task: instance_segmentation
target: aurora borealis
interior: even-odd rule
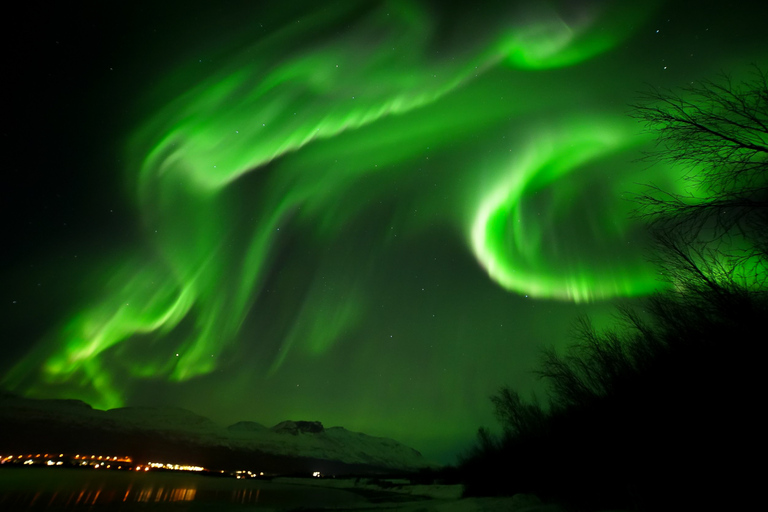
[[[244,419],[270,424],[286,419],[305,419],[395,438],[443,461],[471,440],[478,425],[493,423],[488,395],[504,383],[535,390],[531,369],[542,346],[566,346],[571,323],[581,313],[606,318],[615,303],[644,297],[658,287],[657,272],[645,259],[643,223],[631,217],[633,196],[647,183],[682,192],[680,170],[636,161],[653,140],[627,112],[645,86],[675,87],[766,61],[768,38],[754,9],[683,2],[490,2],[464,7],[417,1],[365,2],[342,1],[280,5],[244,2],[157,7],[150,3],[38,14],[39,26],[14,36],[18,124],[7,123],[13,181],[5,200],[13,251],[6,255],[4,388],[36,397],[78,398],[102,408],[136,405],[178,405],[225,423]]]

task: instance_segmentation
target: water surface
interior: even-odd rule
[[[0,468],[0,511],[19,510],[81,511],[90,510],[170,510],[182,512],[188,510],[281,510],[323,508],[344,508],[371,505],[367,499],[353,492],[335,489],[278,483],[262,480],[241,480],[192,474],[155,472],[107,471],[64,468]]]

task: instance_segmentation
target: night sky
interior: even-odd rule
[[[101,409],[130,405],[173,405],[187,408],[224,424],[247,419],[270,425],[286,419],[315,420],[401,441],[444,463],[470,444],[479,425],[495,425],[489,395],[502,385],[542,393],[532,373],[543,346],[567,347],[576,316],[587,314],[606,325],[616,303],[635,304],[658,287],[657,271],[646,261],[644,225],[631,217],[633,195],[649,182],[676,193],[685,190],[680,170],[636,160],[654,141],[627,113],[647,87],[679,87],[726,72],[746,78],[750,62],[765,65],[768,58],[768,7],[754,8],[760,2],[540,1],[473,2],[379,2],[111,2],[62,6],[30,5],[5,24],[3,69],[5,93],[2,282],[2,388],[34,397],[82,399]]]

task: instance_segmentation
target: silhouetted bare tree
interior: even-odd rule
[[[765,255],[768,251],[766,240],[768,233],[768,71],[755,67],[750,79],[737,83],[725,74],[715,81],[706,80],[677,91],[654,89],[644,94],[639,103],[632,106],[632,116],[644,123],[649,131],[657,135],[656,148],[647,155],[650,160],[684,166],[686,170],[686,193],[678,194],[652,186],[649,193],[638,198],[641,206],[639,211],[655,229],[682,239],[687,243],[702,236],[711,249],[716,249],[717,242],[738,237],[752,244],[747,253]]]
[[[734,495],[729,492],[746,479],[751,470],[739,464],[738,458],[762,443],[762,432],[751,426],[759,424],[763,358],[759,355],[768,309],[768,72],[756,68],[752,80],[735,84],[727,77],[692,86],[680,92],[652,91],[633,113],[658,135],[657,148],[648,158],[687,167],[688,193],[677,194],[654,188],[640,199],[640,214],[648,220],[656,239],[655,258],[669,288],[645,300],[642,309],[620,308],[616,327],[597,331],[586,317],[579,320],[575,341],[564,354],[545,349],[537,374],[548,387],[547,401],[526,401],[514,390],[504,386],[490,398],[505,432],[499,439],[483,428],[478,434],[478,445],[461,464],[469,494],[531,492],[578,509],[629,507],[638,510],[664,510],[734,508]],[[747,489],[739,498],[747,502],[755,496]]]
[[[522,398],[518,392],[508,387],[502,387],[497,393],[491,396],[497,418],[504,429],[506,438],[529,434],[540,431],[543,427],[546,414],[537,400],[528,402]]]

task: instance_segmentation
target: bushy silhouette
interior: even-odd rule
[[[492,399],[505,430],[499,439],[481,430],[480,442],[462,464],[469,494],[509,494],[527,492],[585,509],[616,507],[656,510],[713,503],[716,498],[745,491],[740,484],[751,470],[742,457],[759,447],[756,432],[759,374],[757,333],[764,332],[764,319],[768,317],[768,300],[760,293],[737,293],[717,288],[693,298],[689,295],[661,295],[649,300],[644,319],[630,310],[623,311],[623,325],[613,331],[597,332],[586,319],[581,320],[580,337],[564,356],[550,350],[544,353],[540,375],[551,391],[547,403],[524,401],[516,391],[503,387]]]
[[[669,289],[647,299],[641,309],[619,308],[616,327],[598,332],[587,318],[578,319],[575,341],[563,355],[552,349],[545,350],[537,373],[549,391],[544,401],[526,400],[514,390],[503,386],[491,399],[504,432],[498,437],[481,428],[477,445],[460,463],[469,495],[533,493],[579,510],[617,508],[639,510],[692,510],[733,509],[759,498],[749,461],[763,444],[758,417],[762,397],[761,356],[768,310],[766,251],[768,228],[768,146],[768,91],[765,72],[758,71],[755,80],[738,86],[706,82],[683,93],[656,94],[657,104],[636,107],[636,114],[659,132],[661,152],[656,157],[690,165],[693,186],[707,193],[706,197],[671,195],[640,198],[656,240],[654,255]]]

